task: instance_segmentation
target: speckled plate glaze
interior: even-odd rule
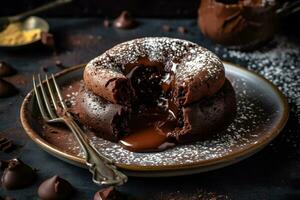
[[[192,144],[180,145],[162,152],[152,153],[135,153],[127,151],[117,144],[95,137],[90,132],[88,134],[93,144],[104,154],[108,157],[116,161],[117,166],[122,170],[129,175],[136,176],[152,177],[159,176],[176,176],[197,173],[211,170],[223,167],[237,162],[248,157],[261,149],[277,136],[283,128],[288,118],[288,106],[287,101],[283,94],[272,84],[262,77],[254,73],[236,65],[229,63],[224,63],[226,71],[226,76],[232,83],[236,92],[238,112],[234,122],[228,127],[226,131],[220,133],[209,139],[202,141],[198,141]],[[65,161],[85,168],[83,155],[75,139],[71,133],[61,138],[59,132],[53,135],[56,139],[63,140],[63,145],[69,148],[63,148],[62,144],[52,142],[57,141],[44,136],[42,131],[45,124],[37,122],[40,117],[38,107],[31,91],[25,98],[20,113],[23,126],[26,132],[30,138],[45,150],[51,154]],[[84,65],[78,65],[61,72],[56,75],[59,84],[67,88],[70,80],[81,79]]]

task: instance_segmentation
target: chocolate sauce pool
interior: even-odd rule
[[[119,143],[126,149],[130,151],[137,152],[146,152],[161,151],[167,149],[165,148],[173,147],[175,144],[168,141],[167,137],[154,128],[152,127],[148,127],[141,129],[132,131],[129,135],[120,140]]]
[[[164,121],[168,117],[168,113],[157,107],[153,108],[148,108],[145,110],[139,109],[140,113],[133,114],[132,118],[129,123],[130,133],[126,136],[122,138],[119,142],[124,148],[130,151],[139,152],[147,152],[162,151],[166,149],[174,146],[176,144],[169,139],[171,138],[167,138],[166,135],[157,128],[159,121]]]

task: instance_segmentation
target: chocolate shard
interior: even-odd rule
[[[17,92],[17,88],[16,90],[15,86],[8,82],[2,79],[0,79],[0,98],[12,96],[16,94]]]
[[[36,177],[36,173],[34,169],[27,165],[17,158],[15,158],[8,161],[1,162],[1,168],[5,168],[3,174],[1,178],[1,185],[8,190],[15,189],[23,188],[30,185],[35,181]]]
[[[135,27],[137,24],[133,17],[131,15],[128,11],[123,11],[120,16],[115,19],[113,23],[114,27],[122,29],[129,29]]]
[[[56,175],[44,181],[39,187],[38,192],[38,197],[39,195],[40,199],[47,200],[61,200],[70,199],[74,191],[74,189],[70,183],[64,179],[59,177],[59,176]]]
[[[125,200],[126,198],[118,191],[113,187],[111,186],[112,187],[105,188],[101,190],[96,192],[94,196],[94,200]]]
[[[17,72],[11,65],[4,61],[0,61],[0,77],[5,77],[13,75],[17,73]]]

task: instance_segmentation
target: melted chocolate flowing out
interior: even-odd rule
[[[139,108],[137,113],[133,114],[129,124],[130,129],[130,133],[122,138],[119,142],[124,148],[130,151],[137,152],[149,152],[162,151],[168,148],[175,146],[176,142],[169,138],[168,138],[164,132],[160,131],[157,127],[159,121],[165,121],[170,118],[168,111],[167,111],[162,108],[158,107],[148,108],[144,108],[144,106],[140,106],[143,108]],[[171,127],[171,129],[175,128],[176,124],[172,124],[175,125]]]
[[[44,181],[39,187],[38,192],[38,196],[43,200],[59,200],[70,199],[70,198],[72,195],[74,190],[71,184],[67,181],[63,179],[56,175]]]
[[[1,169],[4,170],[3,174],[1,178],[1,185],[8,190],[15,189],[23,188],[30,185],[35,181],[36,177],[36,173],[34,169],[24,163],[20,160],[16,158],[8,161],[1,161]]]
[[[4,77],[13,75],[17,73],[17,71],[9,64],[3,61],[0,61],[0,77]]]

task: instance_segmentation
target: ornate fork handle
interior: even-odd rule
[[[98,151],[91,143],[89,139],[80,127],[74,120],[72,115],[68,111],[67,105],[65,103],[62,96],[58,85],[56,82],[54,75],[52,75],[53,84],[56,92],[55,93],[46,74],[46,81],[48,90],[50,97],[48,96],[45,88],[41,80],[40,75],[38,75],[39,89],[37,86],[34,75],[33,78],[33,84],[37,102],[43,118],[47,123],[55,123],[62,122],[66,124],[74,135],[82,148],[85,154],[85,160],[90,172],[93,174],[93,182],[100,185],[121,185],[127,181],[127,176],[117,170],[117,169],[113,162]],[[58,112],[58,111],[62,109],[62,112]]]
[[[83,131],[74,120],[72,116],[68,113],[64,113],[66,114],[62,117],[64,121],[74,134],[83,150],[85,154],[85,158],[87,166],[89,167],[89,171],[93,174],[93,181],[98,184],[103,185],[121,185],[127,181],[127,176],[122,173],[116,169],[116,167],[112,161],[97,151],[93,145],[91,145],[89,140]]]

